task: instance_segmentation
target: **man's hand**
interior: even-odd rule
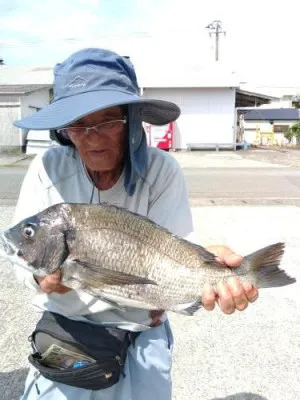
[[[215,303],[217,302],[221,310],[226,314],[232,314],[236,309],[242,311],[246,309],[249,302],[251,303],[257,300],[258,296],[258,289],[250,282],[242,284],[238,278],[229,278],[226,284],[221,282],[217,286],[216,291],[209,285],[205,285],[202,294],[202,304],[206,310],[211,311],[215,308]],[[239,266],[242,261],[242,256],[235,254],[232,250],[225,246],[220,245],[218,246],[210,246],[206,249],[217,256],[217,260],[224,264],[224,266],[235,267]]]
[[[34,276],[34,278],[38,283],[42,291],[46,293],[50,293],[55,292],[55,293],[64,294],[70,291],[71,289],[67,287],[60,284],[61,278],[61,272],[58,270],[53,273],[53,274],[42,277]]]

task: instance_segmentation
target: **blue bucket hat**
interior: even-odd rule
[[[154,99],[149,99],[141,97],[134,68],[129,59],[109,50],[96,48],[87,48],[74,53],[61,63],[56,64],[54,68],[53,96],[53,102],[35,113],[13,123],[16,127],[34,130],[56,130],[67,126],[89,114],[109,107],[126,105],[128,110],[127,118],[129,135],[128,152],[128,157],[125,168],[125,189],[130,195],[134,193],[136,182],[142,175],[147,165],[147,145],[145,133],[142,125],[142,121],[155,125],[163,125],[176,120],[180,114],[180,109],[175,103]],[[72,144],[68,140],[61,138],[56,134],[56,140],[62,144],[67,145]]]

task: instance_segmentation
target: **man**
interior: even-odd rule
[[[129,60],[109,51],[100,49],[84,49],[72,55],[62,63],[56,65],[54,72],[54,102],[38,112],[17,122],[18,127],[30,129],[47,129],[56,130],[56,140],[63,145],[49,150],[42,156],[34,159],[24,180],[15,214],[14,223],[53,204],[62,202],[93,203],[109,202],[146,216],[174,233],[187,238],[194,232],[186,187],[182,172],[174,158],[168,154],[157,149],[147,147],[142,121],[162,125],[177,119],[181,111],[176,105],[165,101],[144,99],[140,97],[134,68]],[[171,366],[172,334],[166,314],[133,308],[123,312],[102,301],[95,299],[89,294],[67,288],[60,284],[60,272],[43,278],[32,276],[29,272],[19,269],[16,273],[20,280],[38,292],[33,303],[40,309],[59,313],[71,319],[89,321],[135,331],[142,331],[133,347],[129,349],[125,367],[125,377],[108,389],[92,391],[55,383],[41,376],[35,377],[35,371],[31,367],[22,399],[54,399],[153,400],[171,400]],[[217,301],[223,312],[231,314],[235,309],[242,310],[259,296],[257,290],[250,284],[242,286],[238,280],[234,279],[225,284],[219,284],[216,290],[209,286],[203,288],[202,297],[203,306],[208,310],[213,310]],[[216,254],[225,265],[238,266],[242,258],[224,246],[213,246],[208,249]]]

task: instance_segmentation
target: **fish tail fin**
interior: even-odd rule
[[[241,267],[246,266],[249,272],[250,278],[256,283],[259,288],[278,287],[284,286],[295,283],[296,279],[291,277],[283,270],[279,268],[279,264],[284,253],[285,244],[280,242],[263,248],[244,257]]]

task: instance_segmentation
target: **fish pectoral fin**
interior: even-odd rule
[[[154,281],[145,277],[142,277],[113,270],[101,266],[95,265],[84,261],[76,260],[71,261],[75,263],[79,266],[85,268],[88,275],[87,280],[91,286],[97,287],[97,282],[108,285],[122,285],[145,284],[149,284],[156,285],[158,284]]]
[[[195,301],[191,303],[185,304],[178,304],[170,309],[170,311],[181,314],[191,316],[202,307],[201,297]]]

